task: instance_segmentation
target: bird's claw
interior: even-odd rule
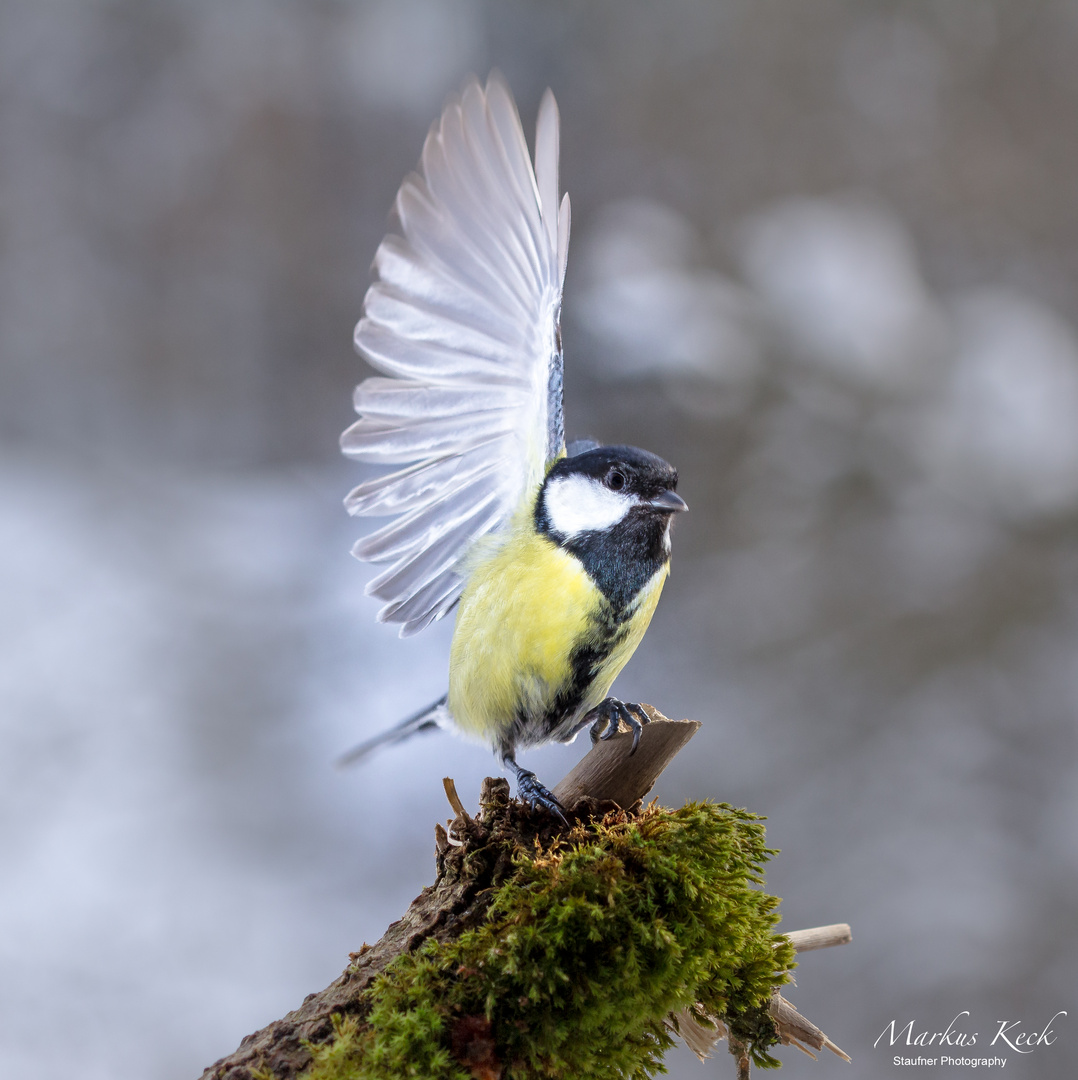
[[[608,697],[590,713],[596,717],[591,732],[593,742],[598,740],[607,741],[619,732],[622,720],[632,733],[632,745],[630,751],[630,756],[636,752],[639,742],[643,725],[649,723],[651,718],[639,703],[626,703],[612,697]]]
[[[549,811],[559,818],[565,826],[569,824],[564,813],[564,809],[552,792],[543,785],[530,770],[520,769],[516,772],[517,789],[518,797],[533,808],[542,807]]]

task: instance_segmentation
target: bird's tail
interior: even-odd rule
[[[416,713],[395,726],[357,745],[338,758],[336,763],[338,767],[351,765],[363,759],[380,747],[396,744],[418,733],[435,729],[443,725],[449,719],[446,707],[447,694],[437,701]]]

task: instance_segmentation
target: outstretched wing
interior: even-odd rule
[[[373,263],[377,279],[367,292],[355,337],[356,347],[372,366],[390,376],[367,378],[354,392],[359,419],[341,437],[343,453],[366,463],[407,466],[358,486],[344,502],[353,515],[396,515],[395,520],[360,540],[352,551],[360,560],[392,563],[368,585],[367,592],[387,602],[378,619],[402,623],[402,637],[418,631],[453,608],[464,585],[460,564],[476,540],[501,528],[564,448],[560,311],[569,232],[569,196],[558,205],[559,119],[554,97],[548,89],[539,108],[533,171],[517,109],[504,79],[494,72],[484,88],[473,78],[427,135],[418,171],[405,178],[394,204],[402,233],[385,237]]]

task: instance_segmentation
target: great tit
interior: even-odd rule
[[[352,551],[361,560],[392,564],[367,585],[367,592],[386,602],[378,620],[400,623],[405,637],[456,610],[447,695],[396,727],[355,748],[341,760],[354,761],[378,747],[438,724],[488,743],[516,778],[519,797],[561,813],[554,795],[516,761],[516,749],[549,741],[570,741],[589,724],[594,738],[609,738],[626,723],[637,741],[648,716],[640,706],[608,696],[611,685],[638,645],[652,617],[669,568],[671,520],[687,504],[676,494],[677,470],[656,455],[629,446],[565,445],[562,402],[563,366],[560,316],[570,223],[569,197],[558,198],[559,114],[549,88],[539,108],[533,169],[515,102],[503,78],[494,72],[484,88],[473,78],[427,134],[418,171],[405,178],[394,203],[400,231],[386,236],[374,256],[374,275],[355,334],[357,351],[387,377],[368,377],[354,392],[358,419],[341,437],[343,453],[368,464],[406,466],[361,484],[344,501],[352,515],[393,515],[395,520],[360,540]]]

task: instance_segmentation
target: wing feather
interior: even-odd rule
[[[450,270],[432,259],[425,258],[402,239],[390,236],[380,247],[375,260],[375,270],[382,285],[390,287],[399,294],[410,295],[434,308],[455,313],[460,321],[478,324],[480,329],[484,326],[502,326],[501,335],[510,335],[510,328],[517,325],[524,309],[519,307],[516,311],[482,310],[486,300],[477,288],[453,276]],[[484,311],[480,320],[479,311]]]
[[[449,494],[481,471],[492,471],[492,467],[481,447],[477,450],[450,457],[421,461],[405,469],[367,481],[351,491],[344,502],[351,515],[383,516],[411,511]]]
[[[373,464],[397,464],[422,458],[438,457],[495,441],[500,436],[511,434],[511,428],[504,417],[499,417],[502,426],[494,427],[485,414],[472,414],[440,420],[398,423],[364,419],[355,423],[342,434],[341,446],[346,456]]]
[[[499,364],[497,356],[502,355],[502,349],[491,349],[494,354],[490,358],[462,352],[458,349],[438,341],[403,338],[389,329],[364,317],[357,326],[356,341],[362,340],[362,350],[369,363],[377,369],[401,378],[443,384],[462,378],[477,377],[492,384],[503,383],[527,385],[520,374]]]
[[[459,546],[477,530],[489,529],[498,519],[498,510],[494,498],[490,497],[478,506],[452,529],[416,554],[408,554],[368,584],[366,592],[380,599],[394,601],[399,598],[409,598],[442,573],[455,568],[459,561]]]
[[[500,138],[505,154],[505,161],[508,173],[516,181],[518,198],[524,203],[533,202],[539,206],[539,193],[534,173],[529,160],[528,150],[516,106],[508,86],[501,77],[494,76],[488,82],[486,89],[487,109]]]
[[[470,516],[476,506],[490,502],[498,493],[498,478],[488,473],[472,478],[452,491],[452,498],[425,505],[393,521],[358,541],[353,548],[354,555],[366,561],[379,562],[393,561],[416,555],[432,546]]]
[[[537,122],[535,153],[535,173],[540,203],[543,210],[543,220],[547,230],[550,250],[556,254],[558,249],[558,169],[560,140],[558,111],[553,94],[548,88],[542,97]]]
[[[465,131],[466,137],[475,144],[477,163],[483,171],[487,189],[491,192],[499,210],[499,215],[505,226],[515,237],[540,283],[545,280],[543,270],[548,254],[541,227],[541,218],[537,221],[534,216],[522,216],[515,212],[520,201],[535,198],[530,186],[520,186],[515,175],[509,166],[506,150],[490,110],[476,84],[471,84],[464,92],[462,103],[468,122]]]
[[[403,420],[453,416],[466,413],[495,412],[523,404],[521,391],[504,386],[486,387],[471,384],[449,385],[411,383],[398,380],[372,377],[355,389],[354,404],[356,412],[368,416],[378,416]]]
[[[467,555],[479,538],[501,531],[525,498],[532,498],[549,464],[563,451],[562,362],[559,321],[569,230],[569,202],[558,198],[559,117],[552,93],[545,92],[539,109],[533,165],[511,92],[496,72],[484,87],[472,79],[427,134],[417,171],[406,177],[394,202],[401,235],[389,234],[380,246],[355,337],[356,348],[383,376],[369,378],[356,389],[354,402],[359,418],[341,437],[346,455],[376,465],[405,467],[359,484],[345,500],[349,513],[394,518],[358,542],[353,550],[361,560],[392,564],[369,583],[368,592],[386,602],[378,618],[402,624],[402,635],[414,633],[453,608],[464,585]]]
[[[490,148],[482,137],[483,127],[466,129],[464,111],[458,106],[443,115],[441,138],[435,145],[438,151],[431,154],[431,169],[428,182],[434,195],[441,195],[444,201],[456,200],[462,207],[470,204],[479,236],[486,241],[482,246],[497,271],[504,275],[525,311],[529,310],[533,297],[545,283],[544,264],[532,245],[523,243],[514,208],[506,202],[503,182],[488,168],[483,156]]]
[[[562,200],[559,212],[558,241],[559,290],[563,287],[567,266],[568,245],[571,221],[571,210],[569,197],[567,192]]]
[[[523,335],[519,326],[493,318],[481,319],[473,312],[437,307],[386,282],[378,282],[368,290],[365,307],[365,319],[414,342],[434,341],[446,347],[492,360],[504,359],[507,354],[520,346]]]
[[[462,578],[451,570],[447,570],[406,600],[389,605],[389,621],[402,622],[401,637],[411,636],[448,612],[456,603],[461,590]]]
[[[515,238],[513,229],[500,220],[497,211],[498,193],[493,183],[484,183],[481,164],[476,161],[474,145],[470,145],[463,129],[464,117],[458,104],[447,109],[436,137],[427,140],[421,160],[428,188],[433,198],[443,205],[451,205],[468,216],[471,247],[477,258],[499,276],[526,311],[536,291],[543,285],[540,265],[530,265]]]
[[[486,299],[481,302],[511,305],[517,302],[513,292],[499,276],[489,257],[461,227],[458,221],[446,220],[423,178],[415,175],[402,185],[396,201],[395,208],[405,234],[421,256],[442,265]]]

